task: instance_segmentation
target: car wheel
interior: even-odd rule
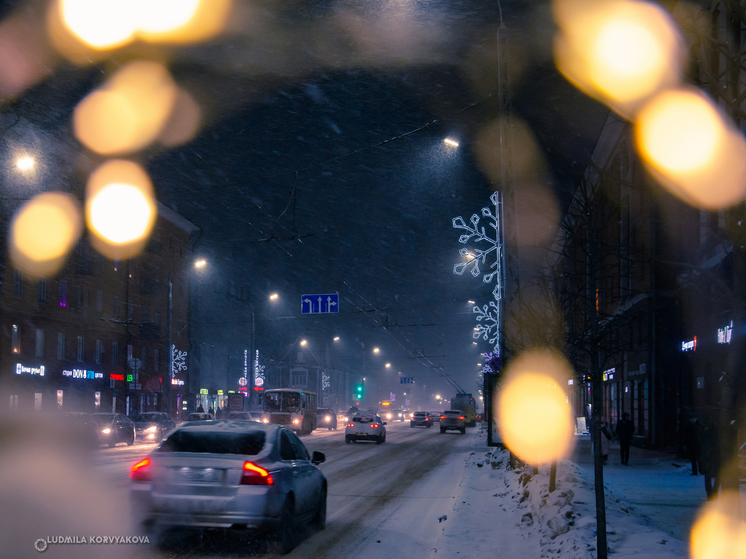
[[[466,432],[466,428],[462,428],[461,431],[462,434],[465,434]]]
[[[328,428],[329,431],[333,430],[333,428],[334,427],[330,426]]]
[[[292,551],[296,544],[297,531],[295,520],[294,509],[292,497],[289,497],[284,506],[280,519],[279,531],[270,542],[270,552],[286,555]]]
[[[380,436],[376,438],[375,444],[379,445],[384,443],[385,442],[385,438],[384,436]]]
[[[130,436],[127,440],[126,443],[128,446],[132,446],[134,444],[135,440],[135,434],[133,431]]]
[[[426,426],[427,428],[431,428],[432,426],[432,424],[427,424]]]
[[[117,441],[115,437],[113,436],[112,435],[109,439],[108,444],[109,448],[113,448],[116,445]]]
[[[320,498],[315,516],[312,522],[313,527],[319,530],[324,530],[326,526],[327,500],[327,488],[323,486],[321,493]]]
[[[446,432],[446,429],[441,427],[440,429],[440,433],[443,434]]]
[[[413,428],[415,427],[413,426],[415,426],[413,422],[410,422],[410,427]]]
[[[351,440],[352,440],[350,436],[345,436],[345,443],[349,444],[350,442],[351,444]]]

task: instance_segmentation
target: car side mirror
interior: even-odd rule
[[[317,451],[312,452],[312,463],[315,465],[325,462],[325,454],[321,452]]]
[[[381,424],[386,425],[387,425],[387,422],[384,422]]]

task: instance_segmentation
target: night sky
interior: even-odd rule
[[[541,181],[561,206],[589,154],[606,113],[567,84],[553,69],[550,50],[553,28],[546,2],[469,0],[440,2],[392,0],[347,2],[297,0],[293,2],[238,2],[229,30],[211,43],[178,49],[150,50],[135,46],[105,63],[79,69],[66,64],[5,111],[22,116],[70,146],[77,144],[70,132],[70,113],[76,101],[127,60],[144,54],[166,59],[176,81],[193,96],[203,110],[204,127],[190,143],[170,150],[152,147],[136,156],[150,171],[159,200],[202,228],[194,253],[210,256],[213,274],[249,287],[257,315],[257,345],[269,358],[279,359],[298,335],[322,341],[338,334],[346,344],[336,366],[354,368],[374,345],[382,347],[381,361],[438,389],[447,387],[441,375],[448,374],[469,392],[475,392],[480,351],[489,351],[488,342],[472,345],[473,314],[467,300],[488,303],[493,288],[468,275],[455,276],[451,270],[459,258],[459,232],[450,225],[455,216],[469,217],[488,204],[497,180],[477,155],[484,133],[499,116],[496,79],[497,31],[503,11],[515,119],[527,124],[541,159]],[[339,292],[341,303],[339,316],[300,316],[300,294]],[[264,302],[271,291],[281,294],[281,303],[271,307]],[[461,142],[457,150],[442,143],[449,136]]]

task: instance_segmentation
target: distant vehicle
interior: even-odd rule
[[[376,444],[383,444],[386,439],[386,431],[385,426],[387,423],[382,420],[380,416],[366,411],[353,414],[353,416],[346,425],[345,432],[345,443],[357,442],[359,440],[368,440],[375,441]]]
[[[327,505],[327,480],[317,466],[326,460],[323,453],[315,452],[310,457],[306,448],[293,431],[282,426],[243,421],[221,420],[180,426],[149,456],[132,466],[130,473],[130,501],[136,521],[148,531],[157,542],[169,528],[228,529],[239,526],[256,532],[269,533],[273,552],[288,553],[295,547],[303,524],[310,523],[318,530],[325,528]]]
[[[433,424],[433,420],[430,412],[426,411],[418,411],[414,412],[410,421],[410,427],[423,426],[430,428]]]
[[[336,414],[333,409],[322,408],[318,408],[317,411],[317,428],[328,428],[328,430],[336,430],[338,425],[338,419]]]
[[[432,418],[434,422],[438,422],[440,421],[440,417],[444,414],[443,413],[442,411],[432,411],[431,414]]]
[[[476,409],[476,403],[471,394],[465,393],[460,393],[451,399],[451,410],[460,410],[465,417],[466,425],[471,427],[476,425],[476,418],[477,414]]]
[[[393,421],[408,421],[411,417],[411,413],[409,409],[405,408],[400,408],[402,409],[395,410],[393,414]]]
[[[91,415],[97,423],[99,444],[108,444],[109,447],[113,447],[120,442],[125,442],[129,447],[134,443],[136,436],[135,424],[126,415],[119,413],[95,413]]]
[[[466,430],[465,416],[463,415],[461,410],[448,410],[443,412],[439,419],[440,421],[440,433],[442,434],[449,430],[457,430],[464,434],[465,434]]]
[[[263,392],[261,397],[263,416],[263,422],[266,418],[268,423],[272,423],[287,426],[300,435],[308,434],[317,428],[317,411],[316,394],[305,390],[289,389],[271,389]]]
[[[388,421],[392,421],[394,417],[395,414],[394,410],[388,409],[386,409],[380,414],[382,418]]]
[[[214,420],[214,416],[207,412],[193,412],[188,415],[186,420],[187,422],[198,421],[210,421]]]
[[[261,413],[259,412],[237,411],[230,411],[228,414],[227,419],[232,420],[242,420],[261,421]]]
[[[144,412],[133,418],[135,425],[137,439],[148,442],[160,442],[165,436],[169,432],[177,426],[170,415],[164,412]]]

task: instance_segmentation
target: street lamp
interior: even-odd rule
[[[23,172],[29,171],[33,169],[35,163],[34,159],[29,156],[21,156],[16,161],[16,165],[17,169]]]

